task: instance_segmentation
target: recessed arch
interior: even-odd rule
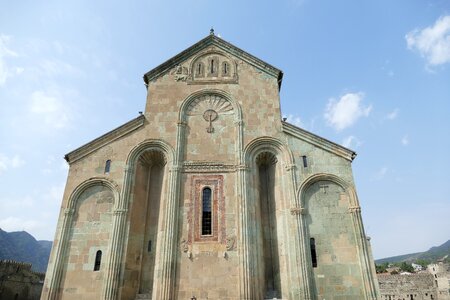
[[[187,121],[187,111],[192,102],[196,100],[196,99],[205,95],[216,95],[224,99],[229,102],[232,106],[234,111],[235,121],[242,121],[242,110],[239,104],[231,95],[224,91],[216,89],[203,89],[193,93],[186,98],[183,102],[180,107],[179,114],[179,119],[178,117],[179,122],[184,123]]]
[[[228,74],[230,74],[226,76],[232,76],[236,75],[238,66],[236,60],[235,60],[229,55],[227,53],[212,49],[211,49],[204,52],[201,52],[194,56],[189,65],[189,72],[193,79],[194,78],[195,78],[197,64],[206,57],[215,56],[222,57],[226,60],[222,60],[228,63],[229,71],[228,69]]]
[[[82,193],[89,188],[95,186],[104,186],[110,189],[114,196],[114,206],[116,206],[118,202],[119,198],[120,188],[115,182],[110,179],[105,178],[101,177],[95,177],[87,180],[78,185],[74,190],[69,198],[67,208],[71,210],[75,209],[77,200]]]
[[[297,196],[300,202],[301,207],[305,207],[305,193],[311,185],[319,181],[330,181],[338,185],[343,188],[346,193],[348,193],[349,199],[349,207],[359,207],[359,202],[355,190],[352,185],[343,179],[333,174],[325,173],[319,173],[311,176],[306,179],[300,186],[297,192]]]
[[[267,152],[271,153],[278,157],[281,157],[284,163],[292,165],[295,163],[294,157],[290,149],[283,143],[279,140],[275,138],[267,136],[259,137],[255,139],[248,143],[244,149],[244,158],[247,163],[251,163],[260,153]]]
[[[169,144],[162,140],[156,139],[149,139],[140,143],[131,150],[127,158],[127,167],[134,167],[141,155],[147,152],[154,150],[163,152],[165,156],[165,161],[168,165],[173,163],[175,154],[173,148]]]

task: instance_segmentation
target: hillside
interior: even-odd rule
[[[375,261],[378,265],[386,262],[392,263],[401,262],[413,262],[419,259],[425,260],[429,260],[433,262],[437,261],[437,260],[442,258],[448,254],[450,258],[450,240],[439,246],[430,248],[428,251],[403,255],[379,259]]]
[[[11,232],[9,233],[0,229],[0,259],[8,259],[23,262],[27,262],[32,264],[32,269],[41,272],[45,272],[47,267],[49,257],[51,249],[52,242],[48,241],[38,241],[31,235],[25,231]]]

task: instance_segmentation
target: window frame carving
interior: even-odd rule
[[[193,175],[191,182],[191,199],[190,208],[188,212],[188,244],[192,244],[194,242],[217,242],[222,244],[226,244],[225,211],[225,203],[223,187],[223,175]],[[203,190],[206,188],[211,188],[211,235],[202,235]]]

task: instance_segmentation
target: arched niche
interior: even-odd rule
[[[285,298],[288,294],[288,262],[286,256],[288,240],[286,240],[288,229],[286,225],[288,221],[286,213],[289,207],[289,178],[286,171],[286,165],[293,165],[293,155],[281,141],[271,137],[261,137],[254,140],[247,145],[244,151],[245,162],[248,167],[247,178],[247,191],[248,213],[252,216],[255,235],[252,242],[256,244],[258,250],[252,259],[257,271],[256,282],[256,297],[263,299],[270,298]]]
[[[119,197],[118,192],[118,187],[112,181],[100,178],[94,178],[84,182],[77,187],[69,198],[68,206],[67,210],[73,212],[67,238],[67,248],[65,256],[64,269],[61,284],[63,290],[70,290],[75,297],[79,297],[100,298],[101,289],[97,288],[103,285],[103,281],[107,267],[107,260],[109,256],[109,246],[111,238],[114,206],[118,201]],[[97,254],[100,250],[104,255],[100,264],[96,265]]]
[[[306,241],[308,241],[308,266],[311,271],[313,291],[317,298],[325,298],[336,296],[348,299],[364,299],[364,292],[359,257],[358,242],[356,238],[354,223],[350,211],[357,202],[353,188],[347,182],[332,174],[317,174],[307,179],[299,189],[299,195],[302,205],[305,209]]]
[[[183,160],[190,161],[229,162],[234,162],[239,151],[240,145],[241,127],[239,126],[242,114],[239,104],[228,94],[223,91],[212,89],[205,89],[192,94],[184,100],[180,108],[179,122],[186,125],[182,130],[184,154]]]
[[[130,153],[128,160],[128,167],[131,178],[129,182],[130,197],[131,201],[129,205],[129,223],[128,242],[126,251],[125,274],[132,282],[124,287],[121,295],[152,294],[155,281],[155,276],[157,265],[157,260],[161,239],[159,235],[163,213],[164,205],[167,195],[166,191],[167,187],[168,166],[172,164],[173,160],[173,150],[168,144],[160,140],[147,140],[136,146]]]
[[[193,58],[189,66],[189,83],[219,82],[224,83],[237,83],[238,76],[237,73],[237,63],[232,57],[225,53],[214,49],[210,49],[200,53],[195,57]]]

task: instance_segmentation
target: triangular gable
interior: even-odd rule
[[[334,154],[350,161],[352,161],[356,156],[356,152],[319,136],[302,129],[284,121],[282,123],[283,128],[283,132],[284,132],[302,140]]]
[[[84,145],[76,149],[65,155],[65,160],[70,164],[101,148],[139,128],[144,125],[145,119],[145,115],[140,115],[140,116],[99,137]]]
[[[200,51],[210,46],[215,46],[220,49],[243,60],[244,61],[266,73],[270,74],[278,79],[278,85],[280,90],[283,74],[283,72],[275,67],[246,52],[226,41],[218,37],[211,33],[211,34],[185,50],[153,69],[146,73],[143,77],[146,85],[151,81],[168,72],[176,66]]]

